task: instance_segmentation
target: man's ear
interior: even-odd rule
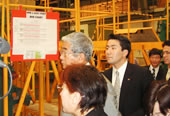
[[[126,57],[128,54],[128,50],[126,49],[124,49],[123,52],[124,57]]]
[[[85,55],[83,53],[79,53],[81,54],[78,54],[78,61],[76,62],[83,63],[86,61]]]
[[[72,95],[72,103],[76,105],[79,105],[80,101],[81,101],[82,97],[79,92],[74,92]]]

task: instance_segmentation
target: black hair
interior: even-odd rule
[[[161,45],[164,47],[165,46],[170,46],[170,40],[166,40],[168,41],[163,41],[165,42]]]
[[[162,58],[161,51],[159,49],[155,48],[154,48],[152,49],[151,49],[149,53],[149,57],[151,57],[153,55],[159,55],[161,59],[161,56]]]
[[[170,81],[162,80],[153,80],[151,84],[146,95],[145,96],[145,102],[146,108],[145,106],[146,110],[145,108],[147,114],[150,116],[150,114],[154,113],[153,112],[153,109],[156,101],[157,102],[159,103],[160,110],[162,114],[166,115],[168,111],[169,108],[170,110]]]

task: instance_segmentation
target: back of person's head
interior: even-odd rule
[[[169,112],[170,112],[169,109],[170,111],[170,82],[168,81],[163,80],[159,81],[156,80],[152,82],[147,94],[146,94],[145,98],[146,96],[145,100],[147,105],[146,106],[146,110],[148,114],[152,114],[153,112],[154,106],[157,101],[159,103],[160,111],[161,113],[165,115]]]
[[[81,32],[74,32],[72,33],[62,37],[62,41],[66,41],[70,43],[71,44],[71,48],[72,52],[76,54],[77,53],[82,53],[84,54],[87,61],[91,61],[90,60],[92,56],[93,51],[93,47],[92,40],[87,36]]]
[[[161,56],[162,58],[161,51],[159,49],[155,48],[154,48],[152,49],[151,49],[149,53],[149,57],[151,57],[153,55],[159,55],[161,59]]]
[[[164,41],[165,42],[161,45],[164,47],[165,46],[170,46],[170,40],[168,40]]]
[[[126,57],[128,58],[129,55],[131,50],[131,43],[126,37],[118,35],[110,34],[108,40],[115,40],[119,41],[120,45],[123,51],[124,50],[128,50],[128,53]]]
[[[82,97],[82,98],[79,104],[81,109],[81,113],[88,110],[92,108],[102,108],[104,107],[107,94],[107,86],[106,82],[103,77],[100,73],[95,67],[89,65],[85,65],[78,64],[69,66],[64,70],[62,78],[62,83],[65,83],[67,86],[70,92],[70,93],[79,92]]]

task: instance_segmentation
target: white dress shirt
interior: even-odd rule
[[[121,87],[124,76],[127,66],[127,62],[128,64],[127,60],[119,69],[116,69],[113,65],[112,69],[113,67],[112,76],[112,84],[114,87],[115,83],[116,77],[115,79],[116,71],[120,72],[119,73],[120,83],[120,87]]]
[[[157,76],[159,69],[160,66],[159,66],[155,68],[154,69],[155,69],[155,73],[154,77],[158,77]],[[150,65],[149,69],[153,75],[153,66],[151,65]]]
[[[169,80],[170,78],[170,69],[169,67],[166,75],[166,80]]]

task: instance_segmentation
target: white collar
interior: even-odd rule
[[[160,65],[159,65],[155,68],[154,68],[151,64],[149,68],[152,70],[153,68],[156,69],[159,69]]]
[[[116,69],[113,65],[113,71],[119,71],[117,72],[122,73],[122,71],[125,72],[128,62],[127,63],[127,59],[122,66],[118,69]]]
[[[90,65],[90,63],[88,62],[84,65]]]

